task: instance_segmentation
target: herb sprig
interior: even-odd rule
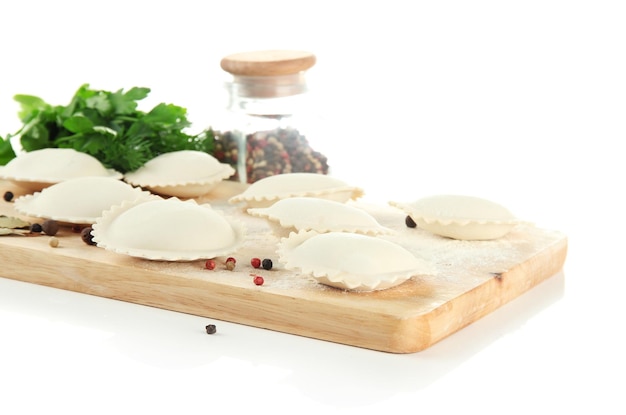
[[[160,103],[146,113],[137,109],[138,102],[148,96],[150,88],[134,87],[125,92],[122,88],[115,92],[91,89],[88,84],[84,84],[76,92],[67,106],[54,106],[35,96],[18,94],[13,98],[22,106],[18,115],[23,124],[20,129],[0,142],[0,165],[5,164],[16,156],[10,144],[11,137],[17,137],[24,151],[30,151],[51,147],[71,148],[94,156],[106,166],[122,173],[136,170],[152,158],[167,152],[183,150],[196,150],[211,153],[214,145],[214,135],[212,130],[205,130],[195,135],[190,135],[186,131],[191,125],[185,108],[171,104]]]

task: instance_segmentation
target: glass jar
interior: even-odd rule
[[[214,129],[215,139],[214,155],[219,161],[231,164],[237,172],[231,179],[246,183],[252,183],[265,177],[282,173],[307,172],[327,174],[329,169],[326,157],[310,145],[313,132],[319,127],[310,98],[304,73],[316,63],[316,56],[308,52],[284,50],[270,50],[239,53],[224,57],[221,61],[221,68],[233,77],[226,84],[228,95],[227,114]]]

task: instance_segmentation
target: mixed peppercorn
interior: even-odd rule
[[[327,158],[322,154],[312,149],[307,139],[296,130],[289,128],[281,128],[268,131],[259,131],[245,136],[245,154],[240,154],[237,136],[234,132],[215,132],[214,157],[221,162],[230,164],[236,171],[239,158],[244,156],[244,161],[246,173],[246,182],[252,183],[269,176],[284,173],[306,172],[327,174],[329,169]],[[230,180],[242,180],[237,172]]]
[[[50,236],[49,242],[49,246],[56,248],[60,244],[59,239],[54,236],[58,234],[61,226],[58,221],[51,219],[47,219],[40,223],[36,222],[31,223],[15,218],[2,215],[1,217],[8,221],[3,226],[14,232],[6,232],[3,234],[13,234],[18,233],[27,236],[36,236],[42,234]],[[80,233],[82,241],[88,245],[92,245],[95,246],[96,244],[91,233],[93,227],[89,226],[73,225],[72,230],[76,233]],[[10,201],[11,197],[7,197],[5,192],[5,200]]]
[[[261,259],[257,257],[253,257],[250,261],[251,266],[256,269],[262,268],[267,271],[271,270],[273,267],[273,261],[269,258]],[[237,261],[235,257],[227,257],[223,264],[225,269],[232,271],[235,269]],[[204,263],[204,268],[209,270],[213,270],[217,268],[217,263],[215,259],[207,259]],[[253,277],[253,283],[258,286],[263,285],[264,283],[264,279],[262,276],[255,273],[251,273],[250,276]]]

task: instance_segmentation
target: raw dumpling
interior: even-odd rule
[[[122,179],[122,174],[114,170],[105,168],[99,160],[89,154],[66,148],[46,148],[20,154],[4,166],[0,166],[0,178],[11,181],[31,191],[39,191],[51,185],[68,179],[91,176],[104,177]]]
[[[234,204],[244,202],[247,207],[267,207],[279,200],[291,197],[314,197],[344,202],[357,199],[363,195],[363,191],[359,188],[351,186],[340,180],[327,175],[312,173],[287,173],[267,177],[257,181],[249,186],[244,192],[230,198],[229,202]]]
[[[322,233],[334,231],[343,232],[350,232],[375,235],[392,233],[392,230],[379,224],[376,219],[364,210],[348,204],[331,200],[309,197],[293,197],[279,200],[267,208],[251,208],[246,211],[251,215],[268,219],[273,226],[276,233],[282,236],[287,236],[291,231],[312,230]]]
[[[520,223],[508,209],[494,202],[473,196],[453,195],[437,195],[417,200],[411,203],[388,202],[389,204],[402,210],[421,228],[438,235],[455,239],[466,240],[488,240],[500,238],[505,235],[514,227]]]
[[[154,158],[135,171],[126,174],[124,180],[136,186],[141,186],[161,195],[185,198],[199,197],[209,192],[221,181],[233,175],[235,171],[231,166],[225,163],[220,163],[216,158],[205,152],[189,150],[181,150],[162,154]]]
[[[15,208],[19,213],[29,216],[56,220],[63,222],[79,224],[92,224],[101,216],[104,211],[127,200],[133,201],[138,199],[145,200],[156,196],[116,179],[105,177],[81,177],[67,180],[48,187],[39,192],[17,198],[14,203]]]
[[[279,259],[286,269],[299,270],[304,274],[310,275],[320,283],[342,289],[356,291],[369,291],[386,289],[400,284],[414,276],[431,273],[433,269],[429,263],[418,258],[401,246],[393,242],[373,236],[340,232],[318,233],[311,230],[292,234],[287,238],[283,238],[279,244],[278,253]]]
[[[206,204],[200,205],[192,199],[185,201],[174,197],[167,199],[161,199],[138,203],[124,203],[105,212],[93,226],[92,236],[98,246],[117,253],[153,260],[174,261],[187,261],[212,258],[230,254],[243,244],[245,236],[244,226],[238,221],[228,218],[219,211]]]

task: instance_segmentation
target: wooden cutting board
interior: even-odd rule
[[[399,286],[383,291],[362,293],[348,292],[321,285],[308,276],[283,269],[275,252],[279,239],[263,219],[250,217],[239,208],[224,203],[227,197],[242,190],[233,183],[226,183],[201,200],[245,221],[248,228],[247,243],[232,256],[238,260],[235,269],[229,272],[224,265],[225,258],[218,258],[216,270],[205,270],[204,261],[173,263],[137,259],[85,244],[75,230],[64,226],[57,235],[59,247],[50,247],[48,236],[0,236],[1,276],[32,283],[151,306],[339,343],[393,353],[411,353],[421,351],[484,316],[555,274],[563,267],[567,251],[567,238],[561,232],[537,228],[531,225],[521,225],[505,237],[495,241],[458,241],[435,236],[419,229],[407,228],[404,222],[405,215],[392,207],[354,202],[376,217],[381,224],[398,231],[391,239],[433,264],[435,269],[433,275],[415,277]],[[252,257],[269,258],[275,262],[273,270],[253,269],[249,262]],[[0,214],[17,216],[12,203],[0,201]],[[10,190],[18,196],[25,192],[9,183],[0,181],[0,193]],[[262,275],[266,282],[259,287],[253,283],[251,273]],[[22,218],[38,222],[42,219]]]

